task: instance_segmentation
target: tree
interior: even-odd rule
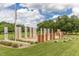
[[[55,19],[50,20],[42,22],[38,24],[38,28],[53,28],[54,32],[55,31],[58,29],[60,29],[65,32],[79,32],[79,18],[78,17],[74,15],[70,17],[66,16],[68,15],[64,15]],[[53,21],[56,20],[56,22]]]

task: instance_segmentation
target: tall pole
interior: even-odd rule
[[[16,32],[16,25],[17,15],[16,4],[15,7],[15,18],[14,25],[15,29],[14,27],[15,33],[14,38],[15,36],[14,40],[16,41],[16,35],[17,37]]]

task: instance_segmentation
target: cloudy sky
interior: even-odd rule
[[[53,19],[59,16],[66,15],[70,16],[73,15],[79,16],[79,4],[65,4],[51,3],[28,3],[30,4],[24,3],[12,3],[14,4],[10,3],[0,3],[0,22],[5,21],[5,22],[14,23],[15,15],[15,10],[17,10],[17,24],[23,24],[23,25],[32,27],[36,27],[36,24],[45,20]]]

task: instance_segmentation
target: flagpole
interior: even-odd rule
[[[14,27],[15,33],[15,37],[14,35],[15,38],[14,39],[16,42],[16,25],[17,15],[16,4],[15,6],[15,18],[14,25],[15,29]]]

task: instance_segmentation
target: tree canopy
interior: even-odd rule
[[[47,21],[42,22],[37,25],[39,29],[40,28],[53,28],[54,31],[58,30],[56,29],[61,29],[62,31],[69,32],[79,32],[79,18],[78,17],[74,15],[70,17],[69,17],[66,15],[62,16],[57,17],[59,18],[49,20]]]

